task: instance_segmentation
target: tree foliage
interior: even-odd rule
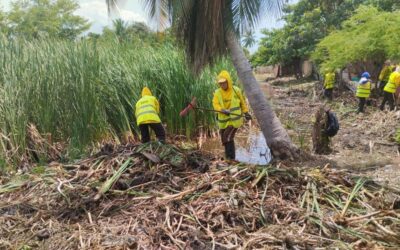
[[[200,72],[206,65],[211,64],[218,58],[227,53],[227,35],[233,32],[239,37],[249,30],[254,28],[261,15],[275,11],[279,11],[284,1],[285,0],[230,0],[222,1],[200,0],[146,0],[145,3],[150,16],[163,20],[170,20],[177,39],[181,41],[185,48],[189,63],[195,72]],[[107,4],[112,5],[119,1],[106,0]]]
[[[11,10],[7,13],[0,14],[0,27],[2,22],[6,28],[7,34],[11,37],[23,37],[31,39],[33,38],[46,37],[73,39],[77,38],[81,34],[89,29],[90,25],[87,20],[72,13],[78,8],[78,4],[73,0],[27,0],[29,1],[19,0],[12,3]],[[3,16],[3,22],[1,21]]]
[[[250,31],[246,31],[242,37],[241,42],[242,42],[242,46],[246,48],[249,48],[255,45],[256,44],[256,40],[255,37],[254,32],[249,30]]]
[[[398,25],[400,22],[400,11],[390,12],[380,11],[376,8],[371,6],[360,6],[352,17],[343,23],[342,29],[333,32],[322,40],[318,45],[313,57],[316,62],[321,64],[323,68],[341,68],[345,66],[349,63],[373,61],[374,62],[383,62],[386,58],[395,59],[400,59],[400,39]]]
[[[283,28],[270,31],[265,29],[262,32],[264,36],[259,43],[259,49],[254,55],[252,59],[252,63],[257,65],[264,64],[278,64],[289,65],[297,62],[301,59],[308,59],[315,49],[317,43],[331,32],[341,28],[341,23],[351,17],[357,8],[362,4],[370,4],[381,10],[391,11],[399,8],[398,0],[300,0],[297,4],[285,6],[284,11],[283,20],[286,22]]]
[[[97,42],[106,44],[111,42],[112,43],[116,41],[122,44],[132,43],[146,45],[155,45],[160,44],[166,41],[172,42],[172,37],[169,33],[169,30],[165,30],[161,39],[159,34],[151,30],[146,24],[139,22],[127,22],[121,19],[114,19],[111,27],[104,27],[101,34],[91,33],[87,34],[86,38]]]

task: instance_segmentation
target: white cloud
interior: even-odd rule
[[[111,20],[108,16],[107,7],[104,0],[81,0],[77,2],[80,4],[80,8],[74,13],[87,19],[91,22],[92,26],[90,30],[91,32],[95,32],[99,33],[102,31],[103,27],[111,24]],[[146,18],[144,17],[144,13],[141,9],[131,10],[125,9],[120,7],[118,10],[118,15],[114,15],[112,19],[120,18],[128,22],[134,21],[139,22],[146,22]]]

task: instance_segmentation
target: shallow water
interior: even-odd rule
[[[261,131],[257,131],[255,132],[251,132],[247,135],[239,133],[235,139],[236,153],[236,160],[247,164],[264,165],[268,164],[271,161],[272,157],[270,150]],[[224,150],[219,137],[205,139],[207,140],[202,144],[201,149],[205,151],[208,151],[221,158],[224,156]]]

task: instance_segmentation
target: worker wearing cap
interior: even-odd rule
[[[359,101],[359,103],[357,113],[364,113],[364,108],[367,98],[369,98],[371,91],[371,86],[370,75],[368,72],[364,72],[361,76],[361,78],[358,84],[356,93],[356,97],[358,97]]]
[[[225,148],[225,155],[226,159],[233,160],[235,159],[235,151],[234,136],[238,129],[243,123],[243,113],[246,120],[251,120],[251,116],[248,112],[248,108],[246,104],[245,99],[240,89],[233,85],[230,75],[227,71],[224,70],[218,75],[217,80],[219,87],[214,93],[213,100],[213,106],[216,111],[218,111],[217,120],[220,131],[221,141]]]
[[[152,94],[149,88],[144,87],[142,91],[142,97],[137,101],[136,106],[135,115],[137,120],[137,124],[139,127],[141,134],[141,142],[145,143],[150,141],[150,134],[149,127],[155,132],[157,139],[161,142],[165,142],[165,131],[161,123],[159,115],[159,111],[160,109],[158,100]]]
[[[330,100],[334,99],[333,98],[333,89],[335,82],[335,74],[333,71],[329,70],[328,69],[326,75],[325,73],[324,82],[324,86],[323,84],[324,90],[324,96]]]
[[[397,66],[397,67],[394,72],[391,73],[388,81],[384,88],[384,98],[381,104],[380,109],[383,111],[385,107],[386,102],[388,102],[391,111],[394,110],[395,104],[394,106],[395,100],[395,96],[396,90],[400,85],[400,66]]]

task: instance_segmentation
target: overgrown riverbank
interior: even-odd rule
[[[125,141],[137,131],[134,114],[134,105],[139,98],[143,87],[148,86],[161,103],[161,118],[169,134],[191,136],[214,129],[214,114],[209,112],[197,112],[184,118],[179,118],[179,113],[195,95],[201,107],[211,107],[209,99],[216,86],[215,77],[220,70],[227,69],[232,72],[232,76],[236,78],[230,62],[224,59],[219,60],[213,68],[207,68],[197,79],[189,70],[182,50],[171,42],[162,42],[155,44],[148,44],[139,42],[121,43],[116,40],[103,43],[87,40],[77,42],[53,40],[54,39],[27,41],[20,39],[10,40],[0,36],[0,53],[2,57],[0,68],[0,169],[12,165],[19,165],[29,145],[27,125],[32,124],[42,133],[46,133],[53,143],[58,142],[66,149],[65,155],[70,159],[83,155],[87,147],[105,140]]]

